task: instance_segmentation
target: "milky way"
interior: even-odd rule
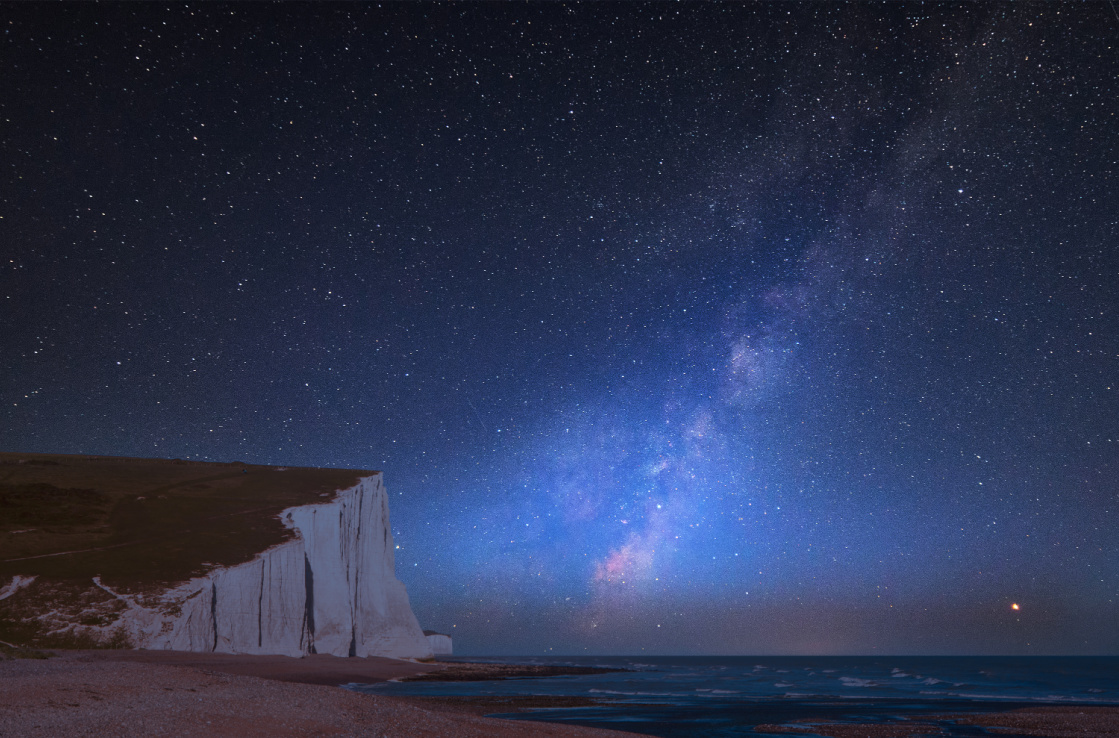
[[[782,4],[297,5],[5,5],[0,134],[0,301],[0,449],[383,469],[391,495],[398,568],[423,626],[453,633],[460,653],[1119,653],[1119,345],[1118,18],[1109,4],[845,5]]]

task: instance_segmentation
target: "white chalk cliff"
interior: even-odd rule
[[[393,538],[390,531],[387,498],[380,473],[362,478],[355,487],[338,492],[331,502],[288,508],[280,517],[296,533],[293,539],[268,549],[249,562],[227,568],[220,567],[164,593],[155,603],[149,598],[139,599],[98,586],[125,602],[126,608],[118,622],[133,645],[140,648],[235,653],[300,655],[312,653],[365,657],[430,658],[433,650],[411,610],[405,587],[395,576]]]
[[[451,636],[433,631],[425,630],[424,632],[435,656],[448,656],[453,655],[453,645]]]

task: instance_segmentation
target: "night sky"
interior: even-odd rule
[[[0,5],[0,449],[381,469],[390,492],[399,573],[422,626],[454,634],[458,653],[1023,653],[1119,653],[1119,18],[1109,3],[1048,4],[792,4]]]

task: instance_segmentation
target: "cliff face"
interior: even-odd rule
[[[236,566],[220,567],[155,596],[136,596],[107,587],[95,576],[92,583],[115,600],[118,613],[112,632],[138,648],[297,656],[313,652],[344,656],[384,656],[400,658],[430,658],[433,651],[410,608],[404,585],[394,576],[394,542],[390,532],[387,499],[380,472],[360,479],[356,486],[336,493],[331,501],[285,509],[280,519],[297,534],[290,540],[265,550],[252,560]]]
[[[424,633],[432,649],[435,656],[449,656],[453,655],[453,646],[452,639],[449,635],[431,631],[425,630]]]
[[[351,476],[348,488],[334,493],[312,486],[313,499],[330,501],[293,505],[278,514],[256,511],[241,499],[242,512],[232,514],[243,528],[226,530],[208,521],[227,522],[231,514],[215,515],[217,493],[197,505],[194,525],[177,529],[164,518],[162,534],[139,531],[135,545],[71,551],[7,560],[6,565],[21,572],[0,585],[0,623],[7,627],[4,636],[41,644],[86,647],[97,644],[183,651],[293,655],[325,653],[341,656],[391,656],[401,660],[432,657],[432,648],[412,613],[403,584],[396,578],[393,536],[388,525],[388,501],[380,472]],[[159,574],[158,555],[176,565],[182,558],[226,551],[263,526],[292,531],[241,565],[200,565],[205,573],[168,586],[121,574],[126,567],[144,566]],[[260,473],[283,483],[286,470],[253,470],[203,478],[236,483]],[[176,503],[161,496],[142,495],[125,503]],[[116,559],[87,560],[91,550],[113,551]],[[258,487],[254,500],[269,501],[266,485],[247,479]],[[207,533],[209,546],[191,545],[190,536]],[[148,469],[147,484],[161,481]]]

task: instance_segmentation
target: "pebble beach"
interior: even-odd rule
[[[425,709],[400,699],[359,694],[332,685],[361,681],[386,680],[443,667],[384,659],[365,659],[262,657],[146,651],[100,651],[92,652],[61,652],[49,659],[14,659],[0,662],[0,737],[55,738],[74,736],[227,736],[260,737],[273,736],[484,737],[488,738],[542,736],[590,738],[633,734],[532,722],[498,720],[462,712]]]
[[[248,736],[375,736],[384,738],[454,736],[488,738],[541,736],[550,737],[618,738],[637,734],[533,721],[486,718],[485,712],[511,712],[526,708],[579,706],[578,700],[568,704],[559,698],[512,701],[498,706],[493,700],[439,699],[374,695],[342,689],[340,685],[416,679],[450,681],[545,676],[555,669],[506,664],[419,663],[383,658],[341,658],[316,654],[301,658],[159,651],[102,650],[98,651],[57,651],[48,659],[21,658],[0,661],[0,738],[65,738],[71,736]],[[754,727],[756,731],[772,734],[809,734],[848,738],[898,738],[922,735],[946,735],[944,720],[998,734],[1052,738],[1119,738],[1119,708],[1112,706],[1086,707],[1069,705],[952,715],[933,715],[887,724],[831,723],[808,719]]]

